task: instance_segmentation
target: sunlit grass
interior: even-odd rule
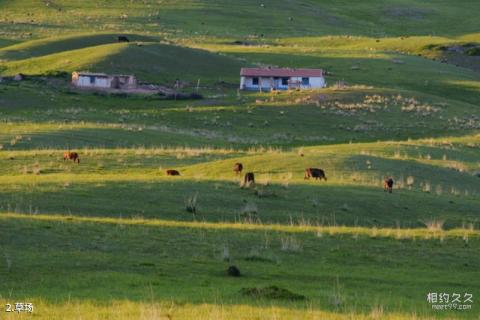
[[[412,313],[388,313],[384,312],[380,314],[374,308],[370,313],[352,312],[340,313],[315,309],[312,305],[299,308],[291,308],[274,305],[261,305],[235,304],[231,302],[224,302],[220,300],[215,304],[204,303],[200,304],[178,304],[173,301],[157,301],[152,297],[139,302],[126,300],[115,300],[108,303],[99,303],[91,301],[74,300],[62,303],[54,303],[35,298],[26,298],[26,301],[33,303],[34,307],[33,315],[37,319],[62,320],[67,319],[87,319],[91,320],[110,319],[124,320],[129,319],[149,320],[154,319],[162,320],[175,319],[195,320],[200,319],[209,320],[213,319],[236,320],[246,320],[257,319],[261,320],[286,319],[299,319],[312,320],[316,319],[345,320],[355,319],[362,320],[380,319],[393,320],[425,320],[434,318],[429,316]],[[30,319],[33,314],[25,313],[5,313],[5,319]],[[2,305],[13,302],[7,299],[0,299]]]
[[[119,43],[95,46],[91,48],[85,48],[58,53],[42,57],[29,58],[19,61],[14,61],[5,63],[6,71],[1,72],[5,75],[14,75],[21,72],[33,75],[40,75],[52,70],[63,70],[72,72],[78,69],[82,70],[86,69],[88,70],[90,66],[105,60],[114,55],[118,54],[127,47],[127,44]]]
[[[477,288],[479,182],[479,73],[439,61],[444,56],[439,47],[479,41],[476,0],[459,3],[406,1],[391,3],[375,1],[217,1],[166,0],[162,1],[38,1],[20,0],[0,3],[0,74],[7,77],[20,72],[38,76],[21,82],[5,81],[0,84],[0,230],[0,303],[33,302],[37,319],[385,319],[474,318],[474,312],[435,314],[424,300],[428,290],[468,290]],[[187,92],[198,90],[206,98],[193,101],[171,101],[158,96],[144,97],[75,91],[69,87],[68,73],[75,70],[136,74],[140,81],[170,86],[179,78]],[[241,66],[319,67],[327,71],[328,89],[263,93],[237,91]],[[241,296],[242,287],[277,285],[309,297],[305,304]],[[231,166],[237,161],[256,174],[257,185],[243,189]],[[329,182],[302,179],[307,167],[324,168]],[[64,150],[80,152],[81,165],[62,160]],[[243,276],[238,279],[226,277],[225,270],[231,263],[241,268]],[[384,193],[382,183],[385,175],[395,178],[394,194]],[[165,169],[179,169],[181,177],[166,177]],[[128,35],[130,43],[117,43],[117,35]],[[29,314],[6,314],[7,318],[28,318]]]
[[[223,230],[233,229],[231,230],[269,231],[284,232],[293,234],[298,233],[309,233],[331,235],[351,235],[384,238],[405,239],[414,239],[416,238],[425,239],[472,237],[480,237],[480,231],[472,228],[459,228],[448,230],[444,230],[440,228],[419,228],[411,229],[389,228],[375,228],[344,226],[325,226],[312,224],[300,221],[292,222],[292,225],[277,225],[257,223],[213,223],[202,221],[182,221],[133,218],[129,219],[123,218],[93,217],[36,214],[32,215],[12,213],[1,213],[0,219],[20,219],[59,222],[74,223],[95,223],[121,225],[141,225],[153,227],[160,227]]]

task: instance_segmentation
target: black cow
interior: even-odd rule
[[[307,168],[305,171],[305,175],[304,179],[309,179],[312,177],[316,179],[314,180],[323,179],[327,182],[327,178],[325,174],[324,170],[317,168]]]
[[[180,176],[180,175],[179,171],[171,169],[167,170],[166,169],[166,174],[169,176]]]
[[[124,36],[118,36],[117,41],[120,42],[129,42],[129,41],[128,37]]]
[[[394,182],[394,180],[390,177],[385,177],[384,180],[384,191],[387,192],[392,193]]]
[[[255,183],[255,177],[253,172],[247,172],[244,177],[243,186],[247,186],[246,187],[250,186],[250,185]]]

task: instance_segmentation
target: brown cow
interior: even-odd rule
[[[242,163],[235,163],[233,168],[233,172],[234,170],[235,174],[239,175],[237,174],[241,174],[241,173],[243,169],[243,167]]]
[[[390,177],[385,177],[384,180],[384,191],[387,192],[392,193],[394,182],[394,180]]]
[[[323,179],[327,182],[327,178],[325,174],[324,170],[317,168],[307,168],[305,171],[305,175],[304,179],[309,179],[312,177],[316,179],[314,180]]]
[[[80,159],[78,153],[76,152],[72,152],[68,151],[64,153],[64,161],[67,160],[73,160],[74,164],[76,161],[78,165],[80,163]]]
[[[180,175],[179,171],[171,169],[167,170],[166,169],[166,174],[169,176],[180,176]]]
[[[244,177],[243,186],[247,187],[255,183],[255,179],[254,174],[253,172],[247,172]]]

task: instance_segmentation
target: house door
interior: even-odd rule
[[[111,88],[114,88],[119,89],[120,87],[120,85],[118,77],[113,77],[111,81]]]

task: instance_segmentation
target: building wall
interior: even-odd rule
[[[321,88],[326,87],[326,82],[324,77],[310,77],[310,86],[313,88]]]
[[[253,82],[253,77],[241,77],[240,86],[241,89],[259,90],[259,85],[254,85]],[[269,90],[272,86],[272,80],[269,78],[259,78],[259,83],[261,86],[263,90]]]
[[[262,89],[266,89],[268,90],[273,87],[274,87],[274,83],[273,79],[269,78],[267,78],[261,77],[263,78],[259,78],[259,83],[262,88]]]
[[[253,78],[251,77],[241,77],[241,89],[258,89],[258,86],[255,85],[254,87],[253,82]]]
[[[90,76],[79,76],[76,85],[82,87],[92,87],[109,88],[110,86],[110,81],[108,78],[102,77],[95,77],[95,81],[96,82],[92,83],[91,82]]]
[[[302,81],[302,77],[290,77],[291,87],[295,87],[295,83],[298,83],[300,88],[304,89],[313,88],[322,88],[326,86],[325,77],[309,77],[309,85],[301,85]],[[277,89],[288,89],[288,85],[281,85],[281,79],[274,79],[266,77],[259,79],[259,84],[261,84],[262,90],[269,90],[272,86]],[[258,85],[253,85],[253,77],[246,77],[242,76],[240,82],[240,89],[260,90]]]
[[[112,87],[117,87],[120,89],[124,89],[135,88],[136,86],[136,78],[132,76],[114,76],[111,83]]]

